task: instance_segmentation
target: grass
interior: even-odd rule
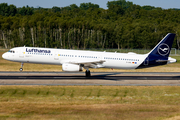
[[[0,119],[24,119],[28,120],[37,119],[51,119],[72,120],[81,119],[91,120],[93,119],[98,120],[102,119],[109,120],[119,119],[134,120],[142,120],[146,119],[151,120],[159,120],[176,116],[180,115],[180,107],[179,109],[180,101],[180,87],[133,87],[101,86],[71,86],[67,87],[61,86],[0,86]]]

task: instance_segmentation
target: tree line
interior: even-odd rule
[[[5,3],[0,3],[0,46],[5,48],[9,48],[21,46],[45,47],[56,48],[78,49],[97,48],[106,48],[104,49],[115,48],[121,49],[128,48],[137,48],[150,49],[154,47],[167,33],[176,33],[176,37],[173,46],[174,47],[179,49],[180,31],[180,17],[180,13],[179,9],[163,9],[158,7],[148,6],[140,6],[128,1],[124,0],[118,0],[114,1],[109,1],[107,4],[108,9],[104,9],[99,7],[99,5],[91,3],[81,3],[79,7],[75,4],[64,7],[59,7],[55,6],[52,8],[35,8],[27,6],[26,7],[18,8],[16,6]]]

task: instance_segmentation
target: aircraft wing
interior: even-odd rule
[[[104,67],[103,64],[103,63],[107,61],[104,60],[99,60],[95,61],[67,61],[64,63],[76,64],[77,65],[81,65],[83,67],[93,68],[97,68]]]

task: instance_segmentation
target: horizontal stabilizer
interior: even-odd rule
[[[170,60],[157,60],[155,61],[160,63],[161,62],[168,62]]]

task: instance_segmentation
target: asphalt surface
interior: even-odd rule
[[[60,85],[64,86],[77,85],[95,85],[116,86],[180,86],[180,73],[165,73],[141,72],[95,72],[91,72],[92,77],[85,77],[85,73],[83,72],[0,72],[0,85]]]

